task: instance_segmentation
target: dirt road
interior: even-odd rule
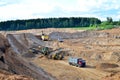
[[[46,72],[50,73],[54,76],[57,77],[58,80],[99,80],[103,77],[109,74],[109,73],[95,69],[94,67],[86,65],[88,66],[85,68],[81,68],[69,65],[67,62],[67,60],[62,61],[58,60],[60,61],[49,60],[45,58],[39,59],[41,58],[36,58],[33,62],[37,64],[37,65],[42,67]]]
[[[80,74],[82,71],[82,77],[86,77],[86,80],[88,78],[93,80],[96,79],[97,80],[98,78],[98,80],[102,78],[100,77],[103,77],[108,74],[109,74],[109,73],[95,69],[96,68],[89,65],[88,64],[85,68],[81,68],[73,66],[72,66],[71,70],[72,68],[76,68],[74,69],[79,71]],[[61,61],[58,62],[65,65],[66,65],[70,67],[70,66],[67,62]],[[97,74],[96,75],[96,73],[97,73]]]

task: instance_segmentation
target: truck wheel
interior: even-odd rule
[[[70,62],[69,65],[72,65]]]
[[[71,65],[70,62],[69,65]]]
[[[76,67],[78,67],[78,64],[75,64]]]

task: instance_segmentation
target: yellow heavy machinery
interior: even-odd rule
[[[42,39],[44,41],[48,41],[49,40],[49,36],[44,34],[42,30],[41,40]]]
[[[64,57],[64,53],[61,49],[53,50],[47,47],[43,47],[41,50],[41,53],[45,55],[47,58],[57,60],[62,60]]]
[[[48,58],[51,59],[58,60],[62,60],[64,57],[64,55],[62,51],[58,51],[60,52],[54,52],[48,55]]]
[[[48,41],[49,39],[49,35],[44,34],[42,30],[42,34],[40,35],[36,35],[37,38],[44,41]]]
[[[44,54],[42,55],[48,58],[48,59],[61,60],[65,57],[64,56],[65,52],[60,48],[55,50],[52,49],[54,48],[52,48],[41,46],[42,47],[30,48],[28,52],[31,53],[36,54],[40,54],[38,53]]]
[[[41,38],[43,41],[48,41],[49,40],[49,36],[47,35],[42,35]]]

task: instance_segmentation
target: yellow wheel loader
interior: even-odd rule
[[[42,49],[41,47],[41,53],[47,57],[47,58],[57,60],[61,60],[65,57],[64,56],[62,51],[59,51],[59,49],[55,50],[51,50],[53,49],[47,47],[43,47]]]

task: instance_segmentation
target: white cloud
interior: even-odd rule
[[[17,19],[25,19],[45,17],[72,17],[76,16],[89,17],[96,17],[102,19],[100,20],[104,20],[106,17],[113,16],[116,20],[119,15],[117,11],[118,10],[119,12],[120,8],[120,1],[118,0],[11,0],[1,0],[0,3],[0,20],[4,20]],[[116,10],[115,12],[111,14],[110,11],[113,11]]]
[[[49,12],[53,9],[54,5],[49,5],[51,4],[42,1],[42,3],[40,0],[36,0],[32,1],[33,0],[29,1],[31,0],[25,0],[21,3],[14,4],[10,4],[5,6],[0,7],[0,11],[1,11],[0,15],[2,15],[2,18],[7,19],[7,18],[10,19],[15,18],[20,19],[18,18],[22,19],[20,18],[24,19],[29,18],[34,18],[34,16],[32,16],[32,14],[37,13],[45,13]]]
[[[1,5],[5,4],[5,2],[0,2],[0,6]]]

